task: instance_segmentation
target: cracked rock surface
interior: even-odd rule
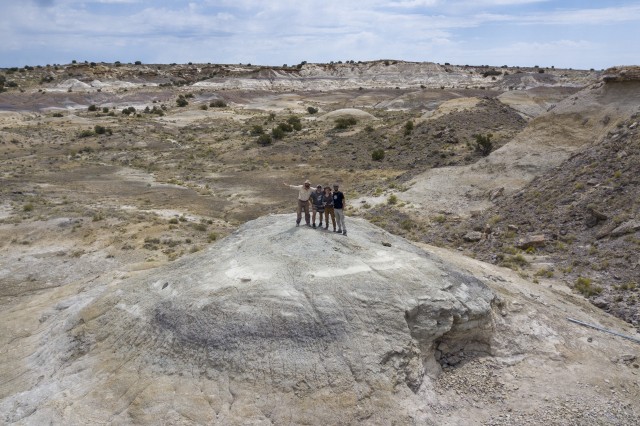
[[[442,369],[436,359],[448,359],[464,350],[465,355],[486,354],[491,350],[493,292],[480,280],[458,271],[401,238],[393,236],[362,219],[348,218],[349,236],[295,225],[294,215],[271,215],[246,223],[239,230],[204,251],[127,280],[108,283],[71,307],[62,307],[47,319],[48,329],[32,340],[34,352],[25,359],[34,386],[0,401],[3,422],[77,424],[87,422],[110,423],[331,424],[360,422],[409,424],[429,422],[430,416],[427,406],[432,381]]]

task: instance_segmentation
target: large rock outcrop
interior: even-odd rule
[[[363,220],[349,217],[349,236],[294,225],[293,215],[274,215],[248,222],[227,238],[201,252],[146,274],[108,285],[100,295],[55,308],[28,363],[34,384],[29,390],[9,396],[0,402],[1,422],[33,424],[139,423],[154,424],[345,424],[361,422],[372,424],[424,424],[429,422],[430,378],[439,374],[438,358],[446,358],[449,352],[490,353],[493,293],[481,281],[454,269],[402,239],[389,234]]]

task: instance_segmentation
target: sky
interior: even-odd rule
[[[69,63],[73,60],[94,62],[195,63],[274,65],[327,62],[390,59],[463,65],[530,66],[583,69],[603,69],[617,65],[640,65],[640,1],[616,0],[252,0],[0,0],[0,67]]]

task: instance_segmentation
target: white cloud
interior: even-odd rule
[[[553,39],[578,43],[577,51],[588,51],[592,59],[612,35],[610,24],[614,24],[618,43],[630,52],[635,51],[634,42],[639,39],[640,7],[608,2],[609,7],[574,10],[560,9],[564,1],[526,0],[396,0],[363,0],[356,2],[340,0],[309,1],[289,0],[33,0],[7,3],[0,18],[0,35],[4,41],[0,49],[0,66],[11,64],[20,50],[19,63],[39,63],[38,50],[44,55],[62,57],[89,55],[95,60],[136,55],[135,59],[175,58],[168,62],[177,62],[182,56],[194,61],[207,57],[220,61],[275,64],[299,60],[320,61],[342,59],[366,60],[382,57],[415,60],[431,60],[435,57],[451,59],[456,54],[466,63],[465,55],[476,57],[476,51],[487,56],[479,63],[491,63],[494,54],[501,63],[509,50],[516,53],[516,43],[532,43],[526,49],[544,59],[545,49],[551,52],[562,51],[562,44],[552,44]],[[592,42],[589,50],[581,42]],[[520,7],[537,2],[537,7]],[[544,25],[544,30],[532,29]]]

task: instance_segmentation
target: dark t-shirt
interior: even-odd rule
[[[324,192],[317,193],[319,192],[315,191],[311,194],[312,204],[317,208],[324,208],[323,198],[324,194]]]
[[[342,209],[343,207],[344,194],[340,191],[335,191],[333,194],[333,198],[334,208],[337,209]]]

